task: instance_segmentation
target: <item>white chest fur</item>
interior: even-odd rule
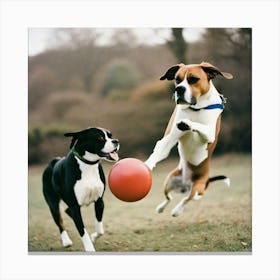
[[[207,148],[208,144],[199,134],[197,131],[189,131],[184,134],[179,138],[179,142],[178,149],[181,159],[182,157],[185,161],[189,161],[192,164],[197,165],[202,162],[206,157],[207,159],[208,153]],[[187,113],[185,112],[181,112],[178,122],[181,119],[187,118],[192,121],[196,121],[199,119],[200,122],[205,121],[203,120],[208,118],[204,116],[203,115],[208,112],[191,112]]]
[[[104,189],[104,185],[102,181],[101,180],[99,173],[98,164],[92,165],[88,165],[77,159],[78,164],[81,171],[81,179],[77,181],[74,187],[74,191],[79,205],[87,205],[95,201],[100,197],[102,196]]]
[[[212,104],[221,103],[221,98],[211,82],[210,91],[201,97],[196,104],[198,111],[194,111],[188,108],[184,105],[177,105],[175,114],[170,131],[161,140],[157,141],[153,152],[145,163],[152,170],[158,162],[166,158],[173,146],[179,142],[178,149],[179,147],[180,158],[185,160],[196,166],[200,164],[208,155],[207,147],[208,143],[212,143],[215,141],[216,133],[216,123],[218,118],[222,111],[223,110],[217,109],[211,110],[201,109]],[[185,130],[181,130],[177,125],[181,123],[188,125],[189,129]]]
[[[208,154],[207,148],[209,143],[213,143],[215,139],[216,124],[218,117],[222,111],[220,109],[210,110],[205,110],[193,111],[188,109],[184,109],[185,105],[178,105],[177,109],[177,113],[175,117],[174,125],[176,126],[176,124],[183,120],[187,120],[191,125],[191,130],[185,133],[179,137],[179,144],[178,148],[181,159],[182,158],[194,165],[200,164],[203,160],[207,158]],[[211,83],[211,90],[204,96],[199,100],[198,108],[202,108],[207,106],[211,104],[220,103],[221,101],[219,94]]]

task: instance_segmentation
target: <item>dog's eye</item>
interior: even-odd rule
[[[104,141],[104,137],[103,136],[99,136],[97,139],[97,141],[101,141],[99,142]]]
[[[178,84],[182,82],[181,78],[178,76],[175,78],[175,82]]]
[[[199,81],[199,78],[192,76],[188,78],[188,83],[190,84],[194,84]]]

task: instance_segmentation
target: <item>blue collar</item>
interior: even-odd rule
[[[188,108],[193,111],[198,111],[204,109],[204,110],[219,109],[223,110],[225,107],[223,104],[218,103],[216,104],[212,104],[205,107],[200,108],[196,108],[190,107]]]

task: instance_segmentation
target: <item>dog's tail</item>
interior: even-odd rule
[[[52,181],[53,169],[55,165],[55,164],[61,159],[57,157],[50,161],[44,171],[42,176],[43,190],[44,195],[45,195],[52,190]]]
[[[227,176],[221,175],[218,176],[210,177],[207,182],[206,184],[206,188],[207,188],[209,184],[215,181],[217,181],[222,180],[227,187],[231,186],[230,185],[230,180]]]
[[[52,168],[53,168],[56,163],[62,158],[59,157],[55,157],[57,158],[52,159],[49,163],[48,165]]]

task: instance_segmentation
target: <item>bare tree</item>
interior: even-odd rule
[[[183,28],[173,28],[171,29],[172,33],[171,39],[167,40],[167,44],[170,49],[171,50],[178,61],[178,62],[185,63],[187,62],[187,55],[188,45],[185,40],[183,34]]]

